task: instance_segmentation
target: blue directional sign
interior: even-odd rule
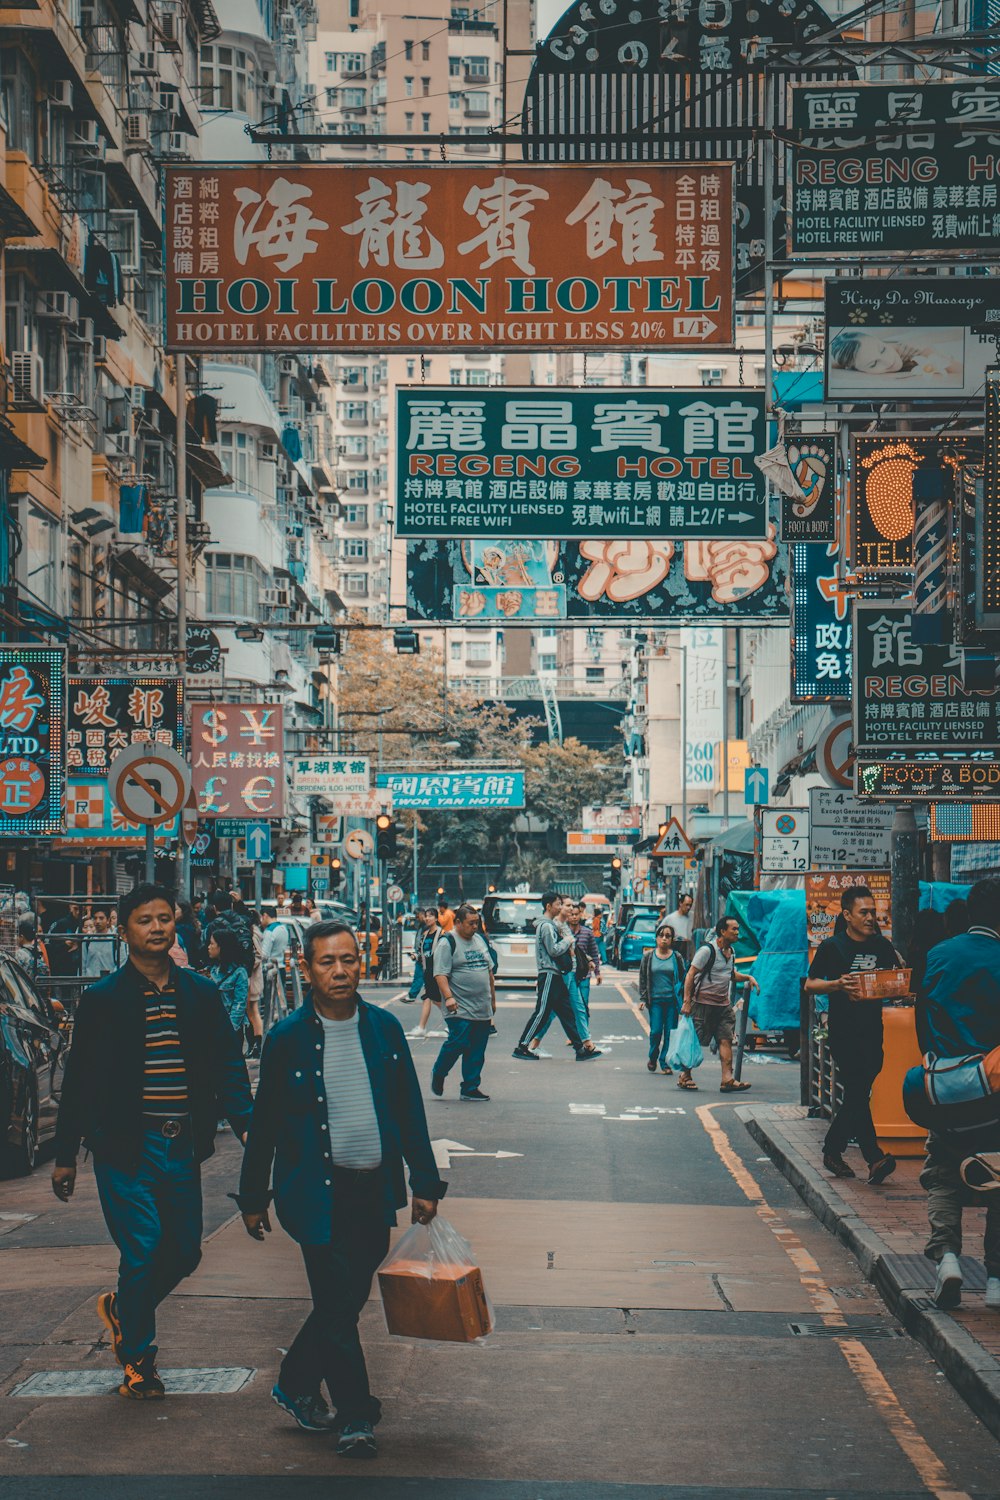
[[[745,770],[744,801],[747,806],[766,805],[768,801],[769,791],[769,773],[767,769],[762,767],[750,767]]]
[[[245,840],[248,857],[255,861],[270,862],[272,858],[271,837],[271,827],[269,822],[247,822],[245,826]]]

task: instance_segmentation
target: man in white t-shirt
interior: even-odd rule
[[[737,972],[734,945],[739,936],[740,924],[736,918],[724,918],[717,923],[714,936],[697,950],[692,959],[685,981],[682,1014],[691,1016],[700,1042],[704,1048],[716,1040],[722,1071],[720,1092],[741,1092],[749,1090],[750,1084],[735,1080],[733,1073],[733,1042],[735,1034],[735,1012],[732,1002],[733,983],[749,984],[759,989],[754,976]],[[688,1089],[697,1089],[689,1072],[681,1072],[677,1086]]]
[[[687,893],[680,895],[677,909],[663,917],[657,926],[666,925],[673,929],[674,937],[674,949],[687,958],[692,932],[692,919],[693,897]]]

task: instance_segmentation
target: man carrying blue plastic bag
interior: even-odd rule
[[[722,1072],[720,1092],[745,1092],[752,1086],[733,1077],[733,1042],[735,1034],[735,1011],[732,1001],[733,983],[748,984],[759,989],[754,976],[737,972],[734,947],[739,935],[739,922],[734,918],[723,918],[717,924],[714,938],[699,947],[692,960],[685,982],[681,1023],[689,1017],[701,1046],[709,1046],[714,1039],[717,1043]],[[677,1087],[689,1090],[697,1090],[689,1069],[681,1069]]]

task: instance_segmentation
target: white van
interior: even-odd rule
[[[541,892],[499,892],[486,895],[482,905],[483,924],[490,942],[499,957],[496,978],[500,981],[526,981],[532,983],[536,980],[535,935],[536,926],[543,913]]]

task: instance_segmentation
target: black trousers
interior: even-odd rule
[[[881,1050],[876,1052],[863,1049],[853,1055],[836,1058],[838,1075],[843,1087],[843,1103],[831,1122],[824,1143],[824,1153],[841,1155],[851,1140],[856,1139],[865,1160],[869,1166],[883,1158],[883,1153],[878,1143],[871,1112],[870,1097],[874,1082],[882,1068],[883,1058]]]
[[[525,1049],[547,1021],[551,1013],[555,1015],[577,1052],[582,1050],[583,1042],[577,1030],[567,987],[562,976],[553,972],[543,972],[538,975],[536,1006],[519,1040],[518,1047]]]
[[[385,1222],[381,1171],[360,1173],[334,1167],[334,1221],[330,1244],[301,1246],[314,1307],[282,1362],[278,1383],[290,1395],[318,1394],[324,1380],[333,1406],[342,1424],[360,1421],[378,1422],[382,1410],[379,1401],[371,1395],[366,1364],[358,1332],[358,1317],[368,1298],[374,1273],[388,1251],[389,1229]]]

